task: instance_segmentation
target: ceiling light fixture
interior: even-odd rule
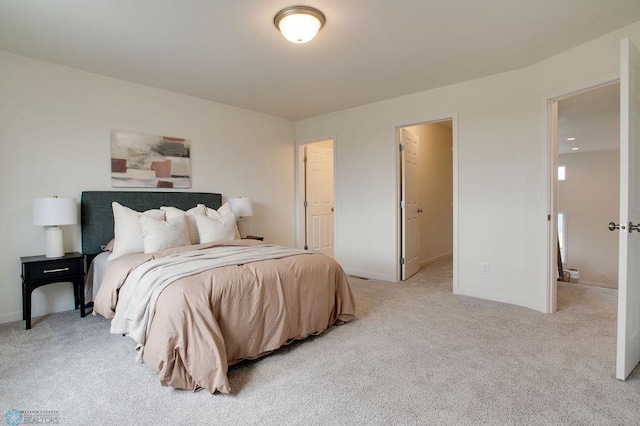
[[[326,21],[324,14],[320,11],[314,8],[306,6],[292,6],[279,11],[274,18],[274,25],[278,28],[285,38],[293,43],[300,44],[310,42],[324,25]]]

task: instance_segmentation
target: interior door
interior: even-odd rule
[[[334,221],[333,148],[309,143],[306,147],[306,156],[307,160],[306,171],[307,233],[307,243],[309,249],[319,251],[333,258],[334,230]]]
[[[640,223],[640,52],[627,38],[621,41],[620,95],[621,100],[620,117],[621,128],[620,137],[620,222],[618,226],[620,234],[619,245],[618,321],[617,334],[617,358],[616,377],[622,380],[626,378],[640,361],[640,231],[638,227]]]
[[[418,161],[419,139],[417,136],[406,129],[401,129],[402,163],[402,199],[401,203],[402,219],[402,258],[404,263],[402,265],[402,278],[404,281],[419,271],[419,245],[420,237],[418,195],[418,175],[419,165]]]

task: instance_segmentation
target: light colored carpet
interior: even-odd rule
[[[560,283],[557,314],[547,315],[523,308],[451,294],[451,263],[430,265],[406,283],[392,284],[351,278],[359,320],[330,329],[327,333],[284,348],[267,357],[232,367],[229,373],[233,394],[227,395],[183,391],[161,387],[154,372],[144,365],[136,365],[133,340],[108,333],[109,322],[99,317],[80,318],[77,310],[35,319],[32,330],[25,331],[23,322],[0,325],[0,420],[8,409],[58,411],[61,424],[196,424],[306,424],[640,424],[640,372],[638,367],[625,383],[615,379],[615,344],[616,290]]]

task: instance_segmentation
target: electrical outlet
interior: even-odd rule
[[[484,262],[482,263],[481,264],[481,272],[484,274],[489,274],[489,263],[485,262]]]
[[[539,199],[540,197],[540,189],[537,187],[535,187],[530,190],[530,195],[532,199]]]

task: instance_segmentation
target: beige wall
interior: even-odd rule
[[[580,276],[580,282],[617,288],[618,270],[618,232],[612,232],[607,229],[607,224],[611,221],[619,222],[619,186],[620,154],[619,150],[565,154],[559,156],[559,164],[566,166],[566,180],[558,182],[558,210],[565,213],[567,238],[566,257],[563,261],[567,267],[578,269]]]
[[[420,263],[421,267],[452,255],[453,241],[453,205],[452,133],[451,128],[442,124],[433,123],[408,127],[406,128],[420,139],[419,152],[419,207],[425,211],[419,215],[420,233]]]
[[[265,236],[267,241],[288,245],[294,245],[293,207],[294,197],[294,125],[291,121],[68,68],[0,51],[0,141],[3,152],[0,156],[0,185],[3,201],[0,205],[0,216],[5,224],[0,232],[0,323],[21,319],[20,256],[43,254],[45,244],[44,229],[32,225],[32,198],[56,195],[79,198],[82,190],[111,190],[110,173],[110,129],[183,137],[191,140],[192,168],[192,191],[221,192],[224,198],[235,196],[253,196],[255,213],[246,223],[245,232]],[[33,295],[33,315],[73,308],[71,284],[56,284],[37,289]],[[79,226],[66,226],[65,230],[65,251],[81,250]]]
[[[640,21],[525,68],[306,119],[295,123],[295,140],[299,142],[335,139],[336,259],[352,274],[395,282],[399,269],[398,220],[398,170],[397,127],[427,121],[454,112],[459,119],[454,123],[455,175],[458,182],[457,265],[454,271],[458,293],[530,307],[542,311],[547,311],[548,194],[550,176],[544,100],[554,94],[619,72],[620,39],[627,37],[640,47]],[[249,232],[263,234],[271,241],[287,244],[293,243],[294,124],[290,121],[0,52],[0,142],[6,154],[0,157],[0,187],[5,201],[0,207],[5,226],[0,233],[4,248],[0,253],[0,321],[21,319],[20,268],[19,256],[42,253],[44,245],[44,230],[31,225],[31,199],[54,194],[79,197],[83,189],[109,189],[109,130],[114,129],[181,136],[192,140],[194,191],[211,191],[255,197],[256,209]],[[34,311],[71,308],[70,292],[45,287],[36,291]],[[67,233],[66,250],[79,250],[79,232],[75,229]],[[482,262],[490,263],[490,274],[481,274]]]
[[[457,293],[529,307],[544,312],[549,312],[548,285],[553,266],[548,255],[551,249],[547,216],[550,212],[549,189],[552,184],[546,122],[546,100],[557,93],[615,76],[620,70],[620,40],[627,37],[640,47],[640,22],[631,25],[556,55],[529,67],[306,119],[296,122],[296,141],[315,140],[326,135],[336,135],[336,258],[346,270],[359,276],[395,281],[399,275],[398,154],[395,128],[415,123],[426,122],[448,114],[458,114],[454,125],[454,168],[457,181],[457,234],[453,239],[458,254],[454,261],[454,287]],[[488,274],[483,274],[481,265],[486,262],[490,265]],[[361,206],[367,206],[369,214],[363,215]]]

